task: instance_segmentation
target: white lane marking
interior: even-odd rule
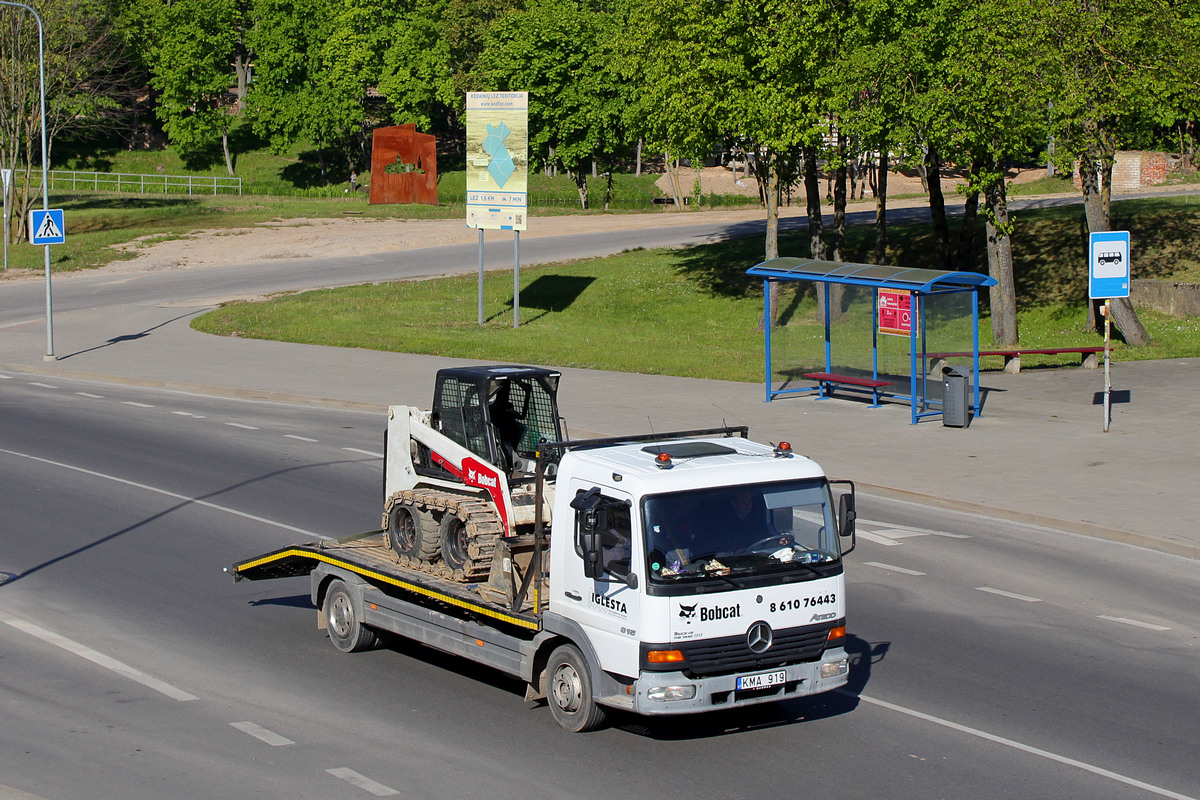
[[[305,529],[261,517],[207,501],[91,470],[15,451],[0,448],[0,453],[18,457],[104,479],[208,508],[221,511],[253,521],[323,540],[331,538]]]
[[[976,587],[976,590],[1026,602],[1041,602],[1040,598],[1033,597],[1009,592],[985,586],[986,587]]]
[[[11,380],[12,376],[0,374],[0,379]]]
[[[382,459],[384,458],[384,454],[366,450],[355,448],[345,447],[347,448],[342,448],[343,450]]]
[[[76,395],[90,398],[95,399],[104,399],[104,396],[96,394],[85,392],[75,392]]]
[[[1127,618],[1104,615],[1099,615],[1100,619],[1111,621],[1133,626],[1156,631],[1168,631],[1172,628]]]
[[[232,727],[250,735],[271,746],[285,746],[295,744],[295,742],[258,725],[249,721],[229,723]]]
[[[379,797],[399,795],[398,791],[370,779],[348,768],[336,768],[324,770],[329,774]]]
[[[30,382],[30,385],[44,388],[53,389],[57,389],[58,386],[40,382]]]
[[[882,536],[877,535],[863,530],[857,530],[857,538],[865,539],[874,543],[886,546],[899,546],[901,542]]]
[[[182,416],[198,419],[205,419],[206,417],[189,412],[185,411],[175,411],[171,414]]]
[[[144,408],[154,408],[155,406],[139,402],[131,401],[122,401],[122,404],[130,405],[135,407]]]
[[[25,620],[0,612],[0,621],[14,628],[71,653],[178,701],[198,700],[196,696],[153,677],[84,645],[76,642]]]
[[[915,718],[1043,758],[1080,769],[1105,778],[1144,790],[1151,793],[1176,800],[1196,800],[1198,799],[1160,787],[1099,767],[1016,741],[915,710],[864,695],[857,695],[845,688],[833,690],[843,695]]]
[[[893,539],[920,536],[936,536],[945,538],[960,539],[972,538],[968,535],[939,531],[912,526],[900,525],[862,518],[857,519],[857,526],[866,525],[876,529],[872,532],[878,535]]]
[[[4,784],[0,784],[0,797],[4,800],[46,800],[43,796],[31,794],[20,790],[15,789]]]
[[[311,438],[297,435],[288,434],[284,434],[283,437],[306,442],[315,443],[319,440]]]
[[[226,422],[225,425],[246,430],[259,430],[259,428],[257,427],[235,422]]]
[[[864,565],[914,576],[924,576],[926,573],[914,570],[878,562],[864,562]]]

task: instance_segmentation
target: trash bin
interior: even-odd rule
[[[943,425],[947,427],[966,428],[969,424],[968,383],[968,376],[952,367],[947,366],[942,369],[942,383]]]

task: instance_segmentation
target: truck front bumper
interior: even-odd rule
[[[818,661],[781,667],[770,672],[786,672],[785,680],[763,688],[738,689],[738,675],[731,675],[692,679],[679,672],[643,672],[634,685],[633,709],[636,713],[650,716],[684,714],[770,702],[822,693],[846,685],[849,676],[848,657],[841,647],[827,650]]]

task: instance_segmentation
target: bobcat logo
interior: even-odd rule
[[[697,603],[690,606],[686,606],[681,604],[679,614],[681,618],[689,620],[693,619],[696,615]]]

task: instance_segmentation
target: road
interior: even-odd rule
[[[1127,546],[868,497],[861,498],[858,549],[847,558],[853,681],[846,692],[738,712],[661,723],[623,717],[597,734],[571,736],[558,729],[544,705],[523,702],[520,685],[491,672],[403,642],[352,657],[336,652],[316,628],[306,579],[234,584],[221,568],[237,559],[296,541],[369,529],[378,525],[382,417],[378,414],[233,400],[6,371],[0,378],[0,490],[4,546],[0,551],[0,797],[120,798],[611,797],[614,792],[677,797],[872,798],[1200,798],[1200,766],[1194,757],[1200,616],[1194,596],[1194,562]]]

